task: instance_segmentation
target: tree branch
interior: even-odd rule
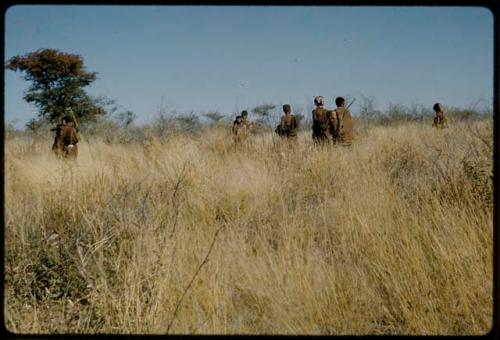
[[[166,335],[167,334],[168,335],[172,325],[176,317],[182,302],[188,290],[189,290],[195,279],[204,265],[208,262],[208,258],[212,250],[215,243],[217,237],[219,233],[224,226],[223,224],[215,233],[212,242],[206,255],[204,259],[199,266],[188,285],[183,292],[183,293],[177,303],[172,317],[167,327]]]

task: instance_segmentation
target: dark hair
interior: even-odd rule
[[[249,113],[245,110],[243,110],[241,114],[241,116],[247,116],[248,114]]]
[[[291,106],[288,104],[284,104],[283,106],[283,110],[286,114],[287,113],[291,112]]]
[[[343,97],[337,97],[335,100],[336,105],[339,107],[343,104],[344,104],[345,100]]]
[[[436,103],[435,105],[434,103],[433,110],[437,112],[441,110],[441,105],[440,103]]]
[[[61,119],[68,123],[71,122],[73,122],[73,120],[71,116],[67,115],[65,116]]]

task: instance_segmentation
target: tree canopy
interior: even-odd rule
[[[5,63],[5,68],[14,71],[20,71],[25,73],[24,79],[32,83],[23,98],[29,103],[34,104],[39,110],[38,115],[40,120],[57,121],[66,114],[66,109],[71,108],[78,119],[84,121],[91,120],[97,115],[106,114],[101,101],[88,95],[83,88],[89,85],[96,80],[97,72],[87,72],[84,67],[83,59],[80,55],[66,53],[53,49],[41,49],[22,56],[14,56]]]

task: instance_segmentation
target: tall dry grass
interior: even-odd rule
[[[24,333],[165,333],[170,325],[169,333],[238,334],[485,334],[492,327],[492,122],[488,120],[467,125],[461,122],[439,131],[420,123],[358,129],[353,148],[314,146],[308,130],[303,132],[294,148],[270,135],[256,136],[247,146],[235,147],[227,130],[215,128],[198,137],[178,135],[163,140],[151,139],[143,144],[111,145],[99,140],[83,140],[76,163],[55,160],[50,151],[50,141],[17,137],[5,141],[5,324],[11,332]]]

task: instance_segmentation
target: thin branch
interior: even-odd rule
[[[174,234],[178,223],[179,211],[179,205],[180,203],[177,198],[179,192],[181,188],[181,186],[187,176],[187,174],[186,167],[187,163],[184,163],[181,172],[180,176],[179,176],[175,185],[171,199],[172,204],[174,211],[174,217],[173,226],[170,235]]]
[[[147,212],[146,205],[146,201],[150,193],[149,189],[145,194],[142,200],[142,216],[144,221],[146,225],[149,223],[149,216]]]
[[[185,289],[183,293],[177,303],[172,317],[167,327],[166,335],[167,334],[168,335],[172,325],[176,317],[182,302],[188,290],[189,290],[195,279],[204,265],[208,262],[208,258],[212,250],[215,243],[217,237],[219,233],[224,226],[223,224],[215,233],[212,242],[206,255],[204,259],[199,266],[188,285]]]

